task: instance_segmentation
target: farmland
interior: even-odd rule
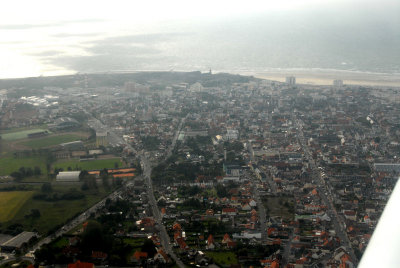
[[[22,207],[23,207],[27,200],[31,198],[33,194],[33,191],[16,191],[12,192],[1,192],[0,197],[0,222],[5,222],[11,220],[16,214],[20,209]]]
[[[92,170],[108,168],[114,168],[116,163],[117,163],[119,168],[124,166],[120,159],[121,158],[111,158],[109,159],[101,159],[89,161],[70,160],[66,161],[58,162],[53,166],[56,168],[62,168],[63,170],[67,170],[69,166],[72,170]]]

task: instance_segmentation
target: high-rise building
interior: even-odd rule
[[[333,86],[336,87],[342,87],[343,85],[343,80],[337,80],[339,79],[333,81]]]
[[[295,85],[296,83],[296,78],[293,76],[288,76],[290,77],[286,77],[286,83],[290,85]]]

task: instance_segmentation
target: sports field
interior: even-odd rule
[[[14,191],[12,192],[0,192],[0,222],[5,222],[10,220],[14,218],[14,217],[21,208],[26,202],[33,195],[33,191]]]
[[[48,131],[49,133],[51,132],[47,129],[44,129],[36,128],[34,129],[29,129],[20,131],[1,134],[0,135],[3,140],[11,141],[20,139],[24,139],[28,137],[28,134],[39,132]]]
[[[36,166],[40,167],[42,174],[47,174],[46,167],[46,163],[44,158],[38,157],[19,158],[9,157],[3,157],[1,158],[0,159],[0,175],[10,175],[13,171],[18,171],[20,167],[25,167],[25,168],[29,167],[33,169]]]
[[[77,135],[73,134],[62,134],[64,135],[50,136],[40,138],[36,138],[21,142],[21,144],[22,144],[33,149],[48,147],[61,144],[62,143],[70,142],[80,140],[82,139],[82,136]]]
[[[69,166],[72,170],[97,170],[107,168],[114,168],[116,162],[118,165],[118,167],[123,167],[123,163],[122,163],[120,158],[111,158],[109,159],[103,159],[88,161],[71,160],[58,162],[53,166],[56,168],[62,168],[65,170],[67,170]]]

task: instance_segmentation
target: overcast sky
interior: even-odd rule
[[[324,30],[318,24],[325,25],[326,29],[344,29],[343,19],[351,26],[354,22],[353,32],[345,33],[350,36],[358,32],[366,32],[348,46],[360,46],[359,40],[368,36],[368,28],[375,25],[382,28],[380,39],[384,39],[391,44],[390,52],[400,39],[399,32],[400,0],[324,0],[228,1],[224,0],[180,1],[98,1],[78,0],[58,1],[50,0],[38,1],[2,1],[0,12],[0,78],[64,74],[77,72],[110,71],[145,68],[166,69],[172,67],[178,69],[203,68],[211,65],[219,67],[230,66],[258,60],[258,52],[267,49],[273,51],[269,56],[276,63],[269,66],[284,68],[291,65],[278,59],[282,53],[287,54],[292,47],[281,44],[280,27],[292,19],[295,34],[309,34],[316,29],[320,32]],[[255,38],[262,35],[257,29],[260,24],[267,35],[276,37],[278,44],[271,40]],[[339,55],[337,44],[332,54],[334,61],[347,63]],[[320,67],[329,66],[314,59],[305,65]],[[201,52],[196,56],[196,44],[202,44]],[[309,53],[307,46],[303,45],[304,54]],[[248,68],[261,65],[249,63]],[[222,56],[224,48],[230,53]],[[285,42],[290,43],[290,38],[284,37]],[[187,63],[189,58],[197,59]],[[218,59],[217,63],[212,62],[213,58]],[[275,24],[271,28],[266,24]],[[203,47],[209,44],[206,51]],[[287,24],[285,30],[291,25]]]

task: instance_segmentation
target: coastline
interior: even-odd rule
[[[343,80],[343,84],[348,85],[376,86],[391,87],[400,87],[400,73],[391,74],[385,73],[362,72],[358,71],[350,71],[326,69],[279,69],[275,70],[255,71],[230,71],[230,73],[234,73],[253,76],[257,78],[270,80],[284,82],[287,76],[296,76],[296,83],[300,84],[319,85],[332,85],[334,80],[338,79]]]

